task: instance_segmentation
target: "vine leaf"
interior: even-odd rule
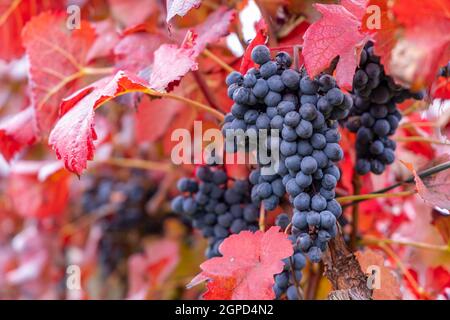
[[[148,293],[156,290],[160,286],[161,286],[178,264],[180,257],[178,243],[172,240],[164,239],[151,242],[147,245],[146,245],[144,253],[138,253],[131,256],[128,261],[129,278],[128,281],[129,286],[128,295],[128,299],[145,299]]]
[[[358,63],[361,51],[369,37],[360,31],[361,25],[360,20],[343,6],[339,5],[331,5],[315,4],[314,7],[322,14],[322,18],[310,26],[304,35],[304,42],[302,51],[305,62],[305,66],[310,77],[315,76],[330,66],[332,60],[339,56],[339,61],[336,68],[336,79],[338,84],[343,88],[350,89],[352,85],[352,81],[355,70]],[[359,11],[355,14],[360,15]],[[353,4],[357,3],[354,0]]]
[[[42,0],[11,0],[7,1],[0,1],[0,37],[2,40],[2,44],[0,47],[0,59],[8,61],[19,57],[25,52],[21,42],[19,40],[23,28],[32,17],[47,10],[55,10],[64,8],[65,1],[56,0],[52,1]]]
[[[119,35],[115,27],[113,19],[106,19],[101,21],[92,23],[92,26],[95,30],[97,36],[95,41],[91,47],[86,58],[89,62],[99,58],[110,57],[112,54],[114,48],[120,40]]]
[[[212,13],[208,17],[205,21],[194,29],[194,32],[198,35],[194,49],[197,55],[203,51],[208,43],[214,43],[224,36],[228,34],[230,23],[235,19],[236,15],[236,10],[228,10],[227,7],[222,6]]]
[[[207,286],[208,291],[204,294],[204,298],[208,300],[219,299],[248,299],[252,300],[265,299],[274,299],[274,293],[272,287],[274,283],[274,275],[281,272],[284,264],[281,260],[288,257],[293,254],[292,244],[288,239],[286,234],[280,232],[280,227],[272,227],[267,232],[258,231],[254,233],[248,231],[244,231],[236,235],[233,235],[223,241],[219,249],[223,256],[210,259],[201,264],[202,272],[193,279],[187,287],[190,287],[204,281],[208,281]]]
[[[115,63],[116,68],[132,72],[136,74],[152,64],[154,59],[153,52],[155,52],[164,41],[164,38],[160,35],[144,33],[132,33],[123,37],[117,44],[114,49]]]
[[[154,14],[158,14],[158,3],[153,0],[108,0],[109,6],[113,17],[126,27],[129,27],[140,24],[145,22],[148,17]]]
[[[441,171],[434,175],[422,179],[418,176],[417,172],[411,163],[401,162],[413,173],[415,180],[416,188],[421,198],[429,205],[433,207],[437,207],[448,212],[450,208],[450,174],[449,170]],[[446,154],[436,158],[433,162],[432,166],[449,161],[450,161],[450,155]]]
[[[65,210],[68,200],[70,175],[63,168],[61,163],[56,161],[20,161],[12,164],[7,193],[16,212],[24,217],[42,218],[59,215]]]
[[[4,158],[8,161],[17,153],[27,146],[31,145],[37,140],[34,108],[29,107],[12,116],[0,124],[0,151]]]
[[[387,73],[391,75],[399,82],[415,91],[431,86],[437,75],[439,68],[447,63],[450,52],[450,35],[448,31],[450,27],[450,14],[448,8],[450,4],[449,0],[424,1],[418,0],[397,0],[391,6],[388,0],[370,0],[368,6],[379,8],[381,29],[367,30],[367,22],[374,13],[368,11],[363,19],[363,31],[371,33],[375,41],[375,53],[381,57],[381,62],[384,66]]]
[[[185,74],[192,70],[198,70],[198,65],[195,60],[196,56],[193,46],[195,43],[195,39],[196,35],[193,35],[193,42],[185,42],[181,47],[171,44],[162,44],[154,53],[154,61],[149,81],[149,87],[157,91],[163,91],[165,90],[170,91],[181,79]]]
[[[147,97],[143,97],[143,98],[139,105],[135,114],[135,121],[136,139],[141,142],[154,142],[163,136],[173,121],[175,116],[180,112],[184,105],[181,101],[174,100],[162,98],[163,99],[151,99]]]
[[[445,243],[450,244],[450,215],[441,214],[441,213],[435,210],[436,211],[432,211],[432,223],[436,228],[439,232],[442,238]]]
[[[166,5],[167,9],[167,13],[166,22],[169,23],[171,19],[177,15],[181,16],[185,16],[191,9],[200,7],[201,1],[202,0],[167,0]]]
[[[83,69],[86,65],[88,53],[96,38],[95,31],[88,22],[81,21],[80,29],[70,30],[66,27],[66,17],[64,13],[45,12],[34,18],[27,24],[22,33],[22,38],[30,64],[29,72],[32,104],[36,111],[37,122],[39,129],[46,133],[51,129],[58,116],[58,109],[60,102],[73,88],[74,82],[84,75]]]
[[[372,298],[376,300],[401,300],[401,295],[399,281],[394,275],[391,269],[390,269],[384,265],[385,259],[382,255],[372,250],[368,249],[367,250],[355,252],[355,256],[360,264],[362,270],[365,271],[368,276],[371,276],[371,274],[367,274],[367,270],[370,270],[375,267],[379,270],[379,274],[375,275],[380,281],[380,287],[378,288],[374,287],[373,289]]]
[[[76,92],[72,95],[64,100],[60,107],[61,117],[51,132],[49,139],[49,143],[56,152],[58,159],[63,159],[66,169],[79,175],[87,166],[87,160],[92,160],[94,155],[95,146],[94,141],[97,137],[94,127],[94,114],[96,108],[115,97],[128,92],[137,91],[143,91],[147,90],[146,84],[143,80],[119,70],[115,76],[104,78]]]

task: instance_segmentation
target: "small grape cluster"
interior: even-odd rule
[[[335,79],[326,73],[313,79],[309,78],[303,70],[299,72],[290,68],[292,58],[285,52],[278,53],[273,62],[268,48],[263,45],[254,47],[251,57],[259,67],[251,69],[244,75],[233,71],[227,78],[228,94],[234,101],[231,111],[226,117],[223,131],[242,129],[247,130],[276,129],[280,132],[279,136],[271,136],[270,139],[279,139],[280,162],[275,174],[265,175],[261,174],[265,164],[259,164],[259,168],[251,172],[249,179],[253,186],[251,194],[252,201],[258,205],[262,202],[264,208],[270,211],[277,207],[286,192],[294,208],[291,231],[291,240],[294,244],[295,256],[300,257],[305,253],[312,262],[319,262],[329,240],[337,234],[336,220],[343,212],[335,197],[335,188],[341,174],[335,163],[343,158],[343,152],[338,143],[340,139],[337,121],[347,118],[353,103],[351,96],[343,93],[337,86]],[[274,288],[277,295],[293,285],[285,285],[286,275],[278,275],[283,281]],[[289,296],[294,297],[294,289],[290,289]],[[300,273],[301,268],[294,271]]]
[[[285,259],[283,271],[274,277],[275,283],[273,286],[273,290],[277,299],[280,299],[284,293],[288,300],[299,300],[298,288],[302,278],[302,271],[306,265],[306,257],[297,244],[297,237],[291,234],[288,239],[293,243],[294,254],[290,257]],[[289,227],[290,219],[286,213],[280,213],[276,219],[276,225],[285,230]]]
[[[181,178],[177,184],[178,189],[182,194],[173,199],[172,204],[172,208],[174,212],[187,215],[191,220],[194,228],[200,229],[204,237],[208,239],[209,245],[207,249],[206,256],[210,258],[220,255],[218,249],[223,240],[232,234],[236,234],[244,230],[257,231],[258,227],[257,223],[259,211],[257,206],[251,203],[250,196],[250,187],[248,181],[244,180],[234,180],[230,178],[222,167],[214,165],[210,166],[204,166],[197,167],[196,176],[197,179]]]
[[[140,245],[139,241],[148,234],[159,234],[162,230],[162,217],[151,216],[146,213],[146,205],[155,193],[155,184],[141,171],[121,172],[127,179],[108,173],[88,176],[89,185],[83,193],[81,207],[83,214],[98,214],[104,217],[98,221],[103,231],[99,246],[99,256],[100,264],[103,275],[107,276],[118,269],[122,262],[124,263],[129,255],[137,251]],[[134,237],[129,236],[134,233]]]
[[[389,137],[395,133],[402,116],[396,105],[411,97],[419,100],[423,98],[423,93],[414,93],[396,84],[392,78],[386,74],[378,56],[374,54],[373,42],[368,42],[361,53],[360,63],[353,78],[353,97],[354,103],[345,126],[352,132],[356,133],[356,150],[357,154],[356,171],[363,176],[370,171],[375,174],[382,174],[387,166],[394,162],[396,145]]]

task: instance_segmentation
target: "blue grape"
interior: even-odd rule
[[[310,208],[311,200],[311,199],[308,193],[306,193],[302,192],[295,197],[293,202],[294,206],[296,209],[301,211],[303,210],[307,210]]]
[[[281,81],[281,76],[277,75],[272,75],[267,81],[268,87],[269,85],[270,90],[277,92],[282,92],[285,88],[285,86],[282,80]]]
[[[263,98],[268,94],[269,90],[268,84],[267,84],[266,80],[262,79],[258,79],[252,89],[252,93],[258,98]]]
[[[242,74],[236,71],[232,71],[227,77],[226,80],[226,84],[229,86],[233,84],[236,84],[243,80]]]
[[[279,103],[280,102],[282,97],[281,96],[279,93],[273,91],[269,91],[264,98],[264,103],[269,107],[276,107]]]
[[[317,161],[313,158],[315,157],[307,156],[301,160],[301,169],[304,174],[309,175],[313,174],[317,169],[318,167]]]
[[[260,69],[260,73],[263,78],[267,79],[276,74],[278,68],[277,67],[276,63],[272,61],[269,61],[261,65]]]
[[[319,84],[315,81],[306,76],[307,77],[303,77],[300,81],[300,89],[303,94],[311,95],[316,93],[319,88]]]
[[[271,57],[270,56],[270,51],[266,46],[262,45],[258,45],[254,47],[251,53],[251,59],[256,63],[260,65],[262,65],[269,61],[270,61]]]

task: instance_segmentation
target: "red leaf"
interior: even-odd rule
[[[163,44],[154,53],[154,61],[149,81],[150,87],[151,88],[158,91],[163,91],[165,90],[170,91],[181,79],[185,74],[192,70],[197,70],[198,65],[195,61],[195,51],[190,47],[184,47],[186,46],[178,47],[177,45]]]
[[[364,16],[366,12],[366,8],[368,1],[369,0],[341,0],[341,5],[347,9],[350,12],[359,20],[361,20]]]
[[[116,46],[119,41],[119,35],[115,27],[114,23],[111,19],[107,19],[102,21],[94,23],[93,24],[97,37],[95,41],[89,51],[87,57],[87,61],[91,61],[98,58],[109,57],[113,52],[114,47]]]
[[[280,40],[279,44],[283,47],[286,46],[290,46],[299,45],[303,44],[303,36],[306,31],[310,25],[307,21],[303,21],[296,26],[296,27]],[[303,61],[299,61],[300,65],[301,65]],[[298,57],[302,59],[302,56]]]
[[[421,179],[418,175],[412,164],[403,162],[408,169],[412,172],[415,178],[416,188],[419,194],[424,201],[429,205],[433,207],[437,207],[441,209],[448,210],[450,209],[450,174],[449,170],[445,170],[437,173],[437,174]],[[450,155],[444,155],[436,158],[433,162],[434,165],[450,161]]]
[[[120,70],[114,77],[110,77],[104,78],[87,87],[80,90],[71,96],[65,99],[61,105],[61,117],[50,134],[49,143],[55,151],[59,159],[63,159],[67,169],[79,175],[87,165],[87,160],[93,160],[95,146],[93,142],[96,138],[96,133],[94,129],[94,110],[102,104],[115,97],[126,92],[137,91],[145,91],[146,85],[142,80],[132,76]]]
[[[352,85],[352,81],[355,70],[358,63],[361,50],[368,38],[367,36],[360,31],[361,24],[357,18],[343,6],[337,5],[331,5],[315,4],[314,7],[322,14],[322,18],[309,27],[304,36],[303,54],[306,68],[310,77],[314,77],[329,66],[333,59],[339,55],[339,60],[336,70],[336,79],[338,84],[343,88],[350,89]]]
[[[208,17],[203,23],[195,28],[195,33],[198,34],[194,48],[197,54],[201,53],[204,49],[208,43],[214,43],[224,36],[228,34],[230,24],[234,19],[236,15],[236,10],[228,10],[227,7],[220,7],[210,15]]]
[[[419,0],[397,0],[392,8],[396,19],[403,27],[403,37],[398,40],[396,45],[393,50],[389,65],[390,73],[398,80],[406,84],[415,90],[430,86],[435,79],[440,66],[444,65],[448,62],[450,54],[450,16],[450,0],[423,1]]]
[[[145,254],[135,254],[130,257],[128,261],[129,277],[129,284],[128,299],[144,299],[149,290],[154,289],[159,285],[161,285],[175,268],[179,261],[179,247],[177,243],[171,240],[162,239],[151,243],[145,248]]]
[[[166,21],[168,24],[170,20],[176,15],[183,16],[187,14],[191,9],[200,7],[201,1],[202,0],[167,0],[166,4],[167,10],[167,14]]]
[[[83,75],[82,68],[86,65],[88,52],[95,40],[95,30],[86,22],[81,22],[80,29],[68,30],[66,26],[66,15],[46,12],[32,19],[24,28],[22,36],[30,64],[30,82],[33,108],[35,108],[38,127],[45,132],[51,129],[58,115],[58,109],[61,99],[69,93],[74,81]]]
[[[251,53],[254,47],[258,45],[265,44],[267,37],[268,30],[267,25],[263,18],[256,24],[256,35],[247,47],[241,62],[240,71],[241,74],[245,74],[248,70],[254,66],[254,64],[251,58]]]
[[[401,296],[400,287],[398,279],[394,276],[392,270],[385,266],[385,258],[381,254],[369,249],[362,252],[360,251],[356,252],[355,254],[363,272],[367,273],[368,268],[375,266],[379,268],[380,272],[378,276],[380,280],[380,288],[374,288],[372,296],[374,300],[400,300]]]
[[[450,215],[445,215],[440,212],[436,211],[435,209],[432,213],[432,223],[436,228],[439,232],[442,238],[445,243],[450,243]]]
[[[136,131],[136,137],[139,142],[153,142],[162,137],[173,120],[175,116],[183,106],[183,103],[176,100],[168,99],[156,99],[152,100],[146,97],[144,97],[141,102],[135,115]]]
[[[441,99],[446,100],[450,99],[450,78],[440,77],[434,82],[432,87],[431,92],[432,97],[436,99]]]
[[[208,300],[215,299],[246,299],[250,300],[265,299],[274,299],[274,293],[272,289],[274,282],[273,276],[283,270],[283,264],[282,259],[286,258],[292,255],[293,251],[291,242],[287,238],[286,234],[279,232],[280,227],[272,227],[266,232],[258,231],[254,233],[247,231],[243,231],[237,235],[233,235],[223,241],[219,249],[223,256],[210,259],[201,264],[202,272],[191,281],[190,285],[194,285],[209,278],[208,291],[204,294],[204,298]]]
[[[152,0],[108,0],[112,15],[121,23],[126,27],[128,27],[142,23],[151,15],[158,12],[158,5],[156,1]]]
[[[28,145],[32,145],[36,140],[36,129],[35,116],[33,108],[28,107],[0,124],[0,151],[5,159],[8,161],[18,152]]]
[[[159,47],[164,40],[162,36],[146,33],[133,33],[126,36],[114,47],[114,52],[116,59],[116,67],[119,69],[137,73],[145,68],[150,66],[153,62],[153,54]]]
[[[8,194],[17,213],[25,217],[33,217],[42,218],[61,214],[65,208],[67,203],[69,188],[68,190],[69,175],[63,170],[62,165],[58,162],[45,162],[21,161],[14,164],[11,169],[8,186]]]
[[[2,39],[2,44],[0,47],[0,59],[8,61],[19,57],[23,54],[24,50],[20,41],[19,41],[22,29],[31,18],[41,12],[48,10],[54,10],[63,8],[64,1],[30,0],[15,1],[9,0],[0,0],[0,39]]]
[[[380,9],[380,25],[383,27],[380,29],[368,29],[368,20],[373,14],[373,12],[367,12],[362,19],[362,31],[372,34],[375,44],[374,49],[376,54],[381,57],[381,63],[384,65],[385,69],[388,73],[388,66],[391,55],[392,50],[395,45],[397,39],[395,35],[397,34],[398,22],[393,20],[387,0],[369,0],[367,7],[373,6]]]
[[[172,132],[177,129],[185,129],[190,131],[192,129],[194,120],[196,120],[197,114],[198,114],[196,109],[187,107],[188,108],[182,108],[179,112],[173,119],[166,131],[163,137],[163,142],[162,140],[163,146],[164,154],[169,157],[174,147],[178,142],[172,140]]]

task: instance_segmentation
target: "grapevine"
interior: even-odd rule
[[[449,0],[229,1],[200,0],[82,1],[0,0],[0,277],[0,300],[118,300],[174,300],[163,318],[212,317],[219,313],[283,317],[291,305],[298,310],[309,307],[303,300],[448,300],[450,296],[449,241],[450,176],[449,129],[450,73]],[[266,303],[229,303],[225,300],[279,300]],[[219,309],[195,300],[221,300]]]

